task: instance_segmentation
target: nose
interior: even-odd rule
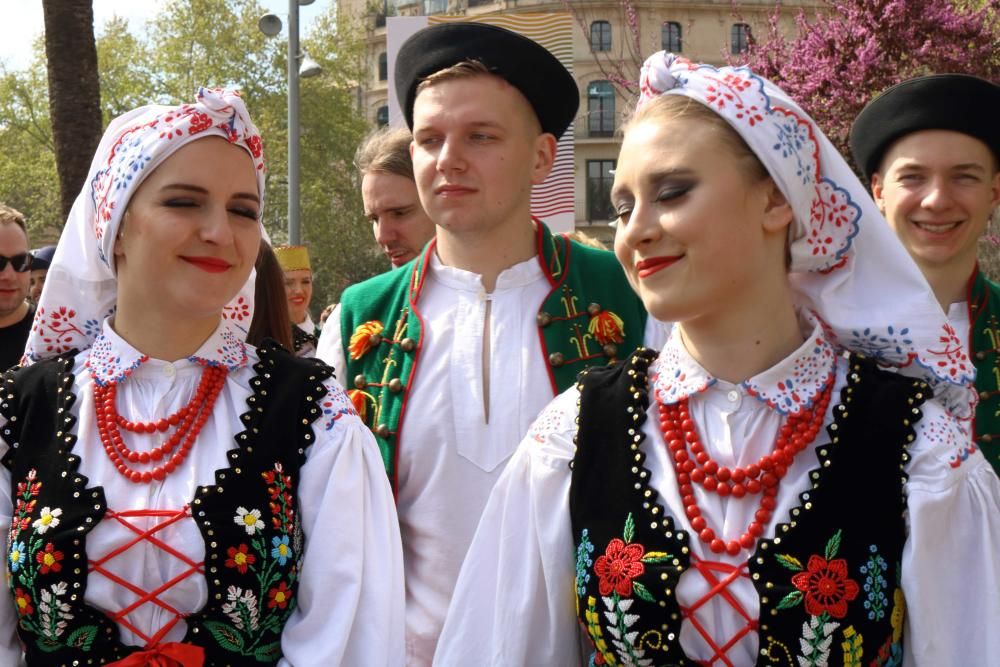
[[[396,235],[394,225],[387,219],[388,215],[381,215],[373,224],[373,229],[375,237],[376,243],[381,246],[386,246]]]
[[[921,200],[921,206],[926,209],[931,210],[943,210],[948,208],[953,202],[953,198],[950,190],[950,186],[946,179],[940,178],[934,178],[928,182],[928,188],[925,192]]]
[[[465,163],[462,156],[462,152],[457,141],[450,139],[446,139],[441,142],[437,157],[437,167],[439,172],[459,171],[464,169]]]
[[[658,239],[662,233],[659,221],[652,210],[641,202],[637,202],[633,208],[627,223],[619,222],[616,229],[616,235],[630,248],[637,249]]]
[[[234,235],[230,218],[232,214],[223,206],[212,206],[207,208],[202,220],[200,231],[200,237],[204,241],[218,245],[227,245],[233,243]]]

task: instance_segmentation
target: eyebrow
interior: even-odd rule
[[[193,192],[201,194],[208,194],[208,190],[200,186],[182,183],[174,183],[163,186],[160,190],[180,190]],[[260,200],[257,194],[251,193],[238,192],[231,194],[233,198],[250,200],[258,204]]]
[[[657,170],[647,173],[642,176],[642,180],[647,183],[658,183],[669,178],[689,178],[695,175],[694,170],[684,167],[674,167]],[[616,195],[621,195],[622,188],[617,188],[613,185],[610,194],[613,199]]]
[[[987,168],[981,164],[974,161],[969,163],[963,163],[950,166],[948,169],[954,171],[965,171],[972,170],[986,172]],[[900,171],[911,169],[923,170],[930,169],[930,167],[920,162],[914,161],[909,161],[902,164],[897,170]]]

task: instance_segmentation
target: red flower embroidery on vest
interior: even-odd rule
[[[633,592],[633,580],[644,573],[645,568],[641,560],[644,554],[644,548],[641,544],[631,543],[627,544],[618,538],[614,538],[608,545],[605,554],[599,557],[594,565],[594,572],[599,576],[599,591],[602,596],[610,595],[613,591],[624,597],[630,597]]]
[[[61,562],[64,558],[63,552],[56,550],[52,542],[46,544],[45,548],[36,554],[36,559],[40,566],[40,574],[47,574],[50,572],[59,572],[62,568]]]
[[[286,608],[293,594],[292,590],[287,588],[285,582],[281,582],[278,587],[273,588],[268,591],[268,598],[267,607],[270,608],[277,606],[282,609]]]
[[[32,605],[32,600],[29,594],[19,587],[15,589],[15,606],[19,614],[23,616],[32,614],[34,612],[34,608]]]
[[[792,582],[805,596],[804,604],[808,614],[817,616],[826,611],[832,618],[843,618],[847,611],[847,602],[856,598],[859,592],[859,585],[849,577],[845,558],[829,560],[817,555],[811,555],[806,570],[792,576]]]
[[[231,568],[236,568],[239,573],[245,574],[249,566],[253,565],[256,561],[255,555],[248,553],[248,544],[240,544],[239,547],[229,547],[227,550],[227,558],[225,562],[225,566]]]

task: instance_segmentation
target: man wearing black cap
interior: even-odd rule
[[[1000,199],[1000,131],[996,118],[1000,105],[1000,86],[968,75],[946,74],[912,78],[885,91],[863,110],[852,127],[850,141],[855,160],[870,180],[873,196],[888,221],[922,271],[960,337],[968,337],[969,354],[977,368],[976,390],[981,394],[974,424],[974,439],[994,468],[1000,470],[1000,286],[986,279],[977,266],[977,243]]]
[[[55,245],[49,245],[36,250],[32,252],[33,260],[32,258],[30,277],[30,298],[33,303],[37,303],[42,291],[47,273],[54,255],[55,249]]]
[[[574,120],[580,94],[574,80],[557,59],[535,42],[504,29],[482,24],[447,23],[419,31],[400,48],[395,73],[396,92],[414,136],[411,152],[421,204],[437,226],[435,238],[419,256],[405,266],[352,287],[344,293],[339,314],[328,321],[321,339],[321,356],[336,368],[355,404],[375,432],[396,492],[406,564],[408,665],[429,665],[461,564],[492,486],[536,414],[584,368],[626,356],[643,342],[648,320],[613,255],[555,236],[530,213],[531,188],[547,177],[555,158],[556,140]],[[660,326],[650,319],[651,335],[662,335]]]

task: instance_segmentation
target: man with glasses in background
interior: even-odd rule
[[[23,353],[34,315],[34,309],[27,301],[30,283],[31,256],[24,216],[16,210],[0,203],[0,372],[18,363]]]

